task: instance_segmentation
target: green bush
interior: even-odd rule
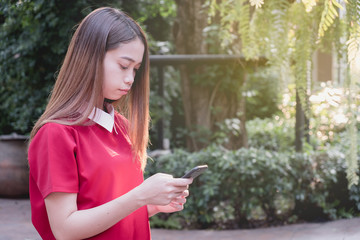
[[[100,0],[80,0],[74,1],[52,0],[28,0],[20,1],[2,0],[0,4],[0,108],[1,115],[0,120],[0,134],[15,132],[28,135],[34,123],[44,111],[49,94],[56,78],[57,71],[61,65],[76,24],[85,16],[97,7],[108,6],[113,6],[121,9],[140,21],[149,34],[150,47],[152,51],[156,51],[154,44],[170,32],[169,21],[164,19],[174,15],[173,3],[160,1],[142,1],[138,0],[128,1],[122,1],[110,0],[105,2]],[[156,36],[154,40],[150,35]]]
[[[35,1],[4,1],[0,6],[0,20],[2,18],[0,34],[0,71],[1,75],[0,82],[0,110],[2,114],[0,124],[0,134],[15,131],[19,133],[28,133],[32,127],[33,123],[40,115],[45,107],[47,98],[55,79],[55,74],[66,52],[72,31],[72,27],[84,16],[88,13],[90,9],[83,11],[86,5],[86,1],[33,0]]]
[[[335,150],[324,153],[300,154],[291,152],[285,153],[254,148],[229,151],[218,145],[213,145],[199,152],[191,153],[176,149],[172,154],[161,157],[147,164],[146,175],[151,175],[157,172],[168,173],[180,178],[187,170],[197,165],[206,164],[210,167],[203,175],[196,179],[190,187],[190,195],[183,211],[175,214],[160,214],[151,221],[153,227],[173,227],[175,223],[184,228],[228,228],[251,227],[258,221],[268,224],[285,223],[300,220],[324,220],[347,216],[346,213],[354,212],[358,199],[348,200],[351,205],[344,209],[341,203],[335,201],[342,196],[333,196],[331,190],[337,183],[339,174],[345,171],[344,164],[345,160],[344,154]],[[165,220],[170,221],[172,225],[167,225]]]
[[[247,81],[245,90],[244,94],[246,95],[246,116],[247,120],[251,120],[255,118],[271,118],[274,114],[278,114],[280,112],[279,105],[281,101],[282,92],[283,92],[279,74],[276,69],[268,66],[265,68],[257,68],[255,72],[249,75],[249,80]]]
[[[269,118],[263,119],[256,118],[247,122],[246,125],[248,136],[248,143],[250,147],[259,148],[264,148],[268,150],[279,151],[288,151],[293,148],[294,144],[295,132],[294,127],[295,123],[294,120],[270,119]]]

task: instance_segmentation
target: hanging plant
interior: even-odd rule
[[[358,172],[357,141],[357,110],[354,106],[358,103],[356,98],[359,94],[360,67],[358,62],[360,41],[360,0],[305,0],[299,1],[277,0],[227,0],[221,1],[209,0],[210,18],[217,14],[221,17],[222,39],[222,45],[228,48],[240,49],[240,53],[248,59],[257,59],[261,54],[267,58],[270,65],[278,67],[281,80],[285,85],[292,80],[296,83],[297,92],[303,109],[308,117],[311,115],[309,101],[308,101],[313,83],[312,75],[313,65],[313,54],[319,49],[331,51],[335,53],[339,62],[344,60],[342,56],[347,55],[347,69],[345,91],[348,101],[348,134],[350,143],[348,151],[348,175],[349,187],[359,182]],[[346,41],[347,49],[343,47]]]

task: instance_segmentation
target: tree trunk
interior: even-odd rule
[[[185,114],[185,123],[187,128],[192,134],[189,135],[187,141],[187,146],[189,150],[200,150],[204,145],[200,140],[199,131],[200,125],[203,131],[210,131],[211,127],[210,114],[210,110],[207,104],[210,96],[210,92],[207,88],[203,88],[194,82],[191,78],[191,74],[201,73],[203,67],[199,66],[191,66],[180,66],[181,85],[183,105]],[[207,24],[207,11],[203,9],[204,0],[177,0],[177,18],[174,24],[173,31],[177,54],[206,54],[205,43],[203,37],[203,30]]]
[[[296,105],[295,132],[295,148],[296,152],[302,152],[303,148],[303,144],[304,129],[305,117],[304,113],[302,109],[301,103],[298,92],[296,90]]]
[[[308,133],[309,125],[309,121],[304,112],[301,102],[298,92],[297,90],[296,93],[296,103],[295,130],[295,148],[296,152],[302,152],[303,150],[303,143],[304,137],[308,143],[310,142],[309,131]]]
[[[223,76],[219,76],[219,81],[215,84],[198,83],[194,77],[205,73],[208,68],[206,65],[188,65],[179,66],[180,71],[182,96],[186,127],[189,132],[187,139],[187,148],[191,151],[196,151],[208,145],[213,131],[216,130],[216,122],[222,122],[227,118],[235,118],[237,112],[241,111],[241,136],[230,136],[231,142],[227,147],[236,148],[243,146],[247,146],[247,141],[245,125],[245,98],[239,99],[239,95],[238,91],[226,92],[218,90],[223,85]],[[177,54],[207,54],[205,38],[203,34],[203,30],[207,25],[207,9],[204,9],[205,0],[176,0],[177,8],[177,16],[173,28],[173,33],[175,44]],[[237,76],[233,76],[238,81],[245,81]],[[212,111],[216,108],[216,114]]]
[[[246,87],[246,85],[248,81],[248,75],[246,72],[242,75],[244,76],[243,85],[241,93],[240,112],[241,113],[240,118],[241,123],[240,121],[241,126],[240,131],[241,129],[241,139],[240,143],[233,146],[232,148],[233,148],[240,145],[241,146],[247,148],[248,148],[248,138],[246,128],[246,98],[244,93],[243,95],[243,91]]]

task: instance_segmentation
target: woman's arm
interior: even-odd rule
[[[77,197],[77,193],[63,193],[55,192],[48,195],[45,199],[45,203],[52,231],[55,237],[60,240],[65,239],[82,239],[91,237],[106,230],[137,209],[145,205],[157,205],[164,206],[176,201],[179,197],[183,196],[185,191],[187,191],[188,185],[193,181],[190,179],[184,179],[174,178],[170,175],[164,174],[156,174],[146,180],[139,186],[125,194],[109,202],[94,208],[83,210],[78,210],[76,202]]]
[[[45,201],[46,207],[52,231],[56,239],[82,239],[90,237],[102,232],[107,229],[126,216],[140,207],[141,207],[141,203],[135,200],[134,192],[130,192],[114,200],[100,206],[86,210],[78,210],[76,202],[77,197],[77,193],[64,193],[57,192],[49,194]]]

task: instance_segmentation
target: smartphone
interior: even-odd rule
[[[200,165],[195,167],[189,171],[183,176],[181,177],[184,178],[193,178],[193,179],[197,177],[205,171],[208,167],[207,165]]]

